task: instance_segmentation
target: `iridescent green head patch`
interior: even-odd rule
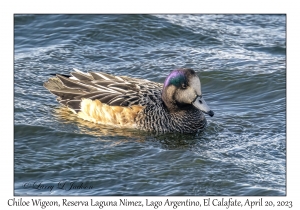
[[[187,79],[184,71],[182,70],[174,70],[166,79],[164,83],[164,87],[166,87],[170,85],[174,85],[175,87],[179,87],[183,84],[186,84],[187,83]]]

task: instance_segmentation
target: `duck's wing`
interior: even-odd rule
[[[72,109],[77,112],[80,111],[80,104],[83,99],[87,99],[98,100],[110,106],[126,106],[139,105],[144,106],[148,104],[160,103],[161,99],[161,92],[163,84],[152,82],[148,80],[132,78],[124,76],[115,76],[100,72],[93,72],[85,73],[74,68],[75,72],[71,72],[71,76],[57,74],[56,77],[51,78],[46,82],[44,83],[44,87],[48,89],[54,95],[58,96],[57,100],[62,104]]]

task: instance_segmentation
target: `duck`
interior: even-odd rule
[[[80,118],[94,123],[103,124],[124,128],[130,128],[153,132],[164,133],[196,133],[203,130],[207,125],[207,121],[204,114],[214,117],[214,113],[209,107],[202,96],[200,79],[194,69],[184,68],[174,70],[168,75],[163,83],[159,83],[144,79],[134,78],[126,76],[116,76],[102,72],[84,72],[74,68],[70,75],[58,74],[51,74],[55,77],[50,77],[43,85],[48,90],[57,97],[57,101]]]

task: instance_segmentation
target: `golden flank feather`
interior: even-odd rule
[[[82,99],[81,106],[81,110],[82,111],[78,112],[78,117],[88,121],[101,124],[107,124],[120,127],[132,128],[136,128],[135,119],[137,115],[143,108],[142,106],[135,105],[130,107],[112,106],[102,103],[98,100],[84,99]]]

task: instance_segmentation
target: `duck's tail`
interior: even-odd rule
[[[68,107],[75,113],[79,112],[80,110],[80,106],[81,100],[74,100],[75,97],[80,95],[83,93],[82,92],[76,89],[69,88],[64,85],[58,77],[53,77],[43,84],[46,89],[47,89],[53,94],[57,96],[58,96],[57,101],[62,104]],[[54,75],[57,76],[64,77],[68,75]]]

